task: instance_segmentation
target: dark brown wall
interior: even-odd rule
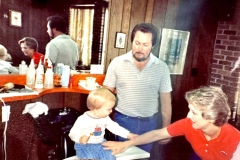
[[[39,52],[44,53],[46,44],[50,41],[49,37],[47,33],[47,20],[46,22],[47,17],[56,14],[61,15],[68,19],[68,12],[64,9],[64,5],[57,3],[53,4],[53,0],[51,3],[46,1],[34,0],[0,0],[1,4],[0,9],[0,15],[1,13],[0,22],[1,26],[0,31],[0,43],[4,45],[8,50],[8,52],[13,56],[14,65],[18,65],[20,63],[21,59],[25,59],[29,61],[28,57],[24,56],[18,44],[19,40],[26,36],[30,36],[36,38],[39,44]],[[9,25],[9,10],[14,10],[22,12],[22,28],[14,27]]]

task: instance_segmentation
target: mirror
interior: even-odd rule
[[[50,1],[43,4],[36,3],[34,2],[40,0],[34,0],[31,5],[28,6],[30,11],[36,9],[41,9],[41,12],[36,11],[33,15],[29,14],[28,16],[22,17],[23,27],[21,28],[11,27],[7,23],[5,27],[9,32],[4,33],[3,37],[12,37],[10,41],[3,40],[2,43],[6,45],[12,57],[12,65],[18,67],[23,59],[29,66],[31,59],[23,54],[20,47],[17,43],[19,40],[26,36],[31,36],[37,39],[39,46],[38,52],[45,54],[45,48],[50,39],[47,33],[47,24],[46,17],[56,14],[63,16],[66,20],[68,24],[69,28],[69,36],[70,34],[70,8],[83,8],[81,9],[94,8],[93,20],[92,20],[95,25],[92,25],[91,30],[93,35],[91,41],[94,45],[91,45],[90,49],[86,51],[86,47],[80,43],[80,57],[87,58],[88,63],[84,63],[82,59],[80,59],[78,64],[77,69],[84,69],[88,70],[91,64],[99,64],[103,63],[102,56],[103,58],[104,49],[103,47],[105,42],[104,42],[106,38],[103,36],[107,35],[103,33],[105,31],[104,27],[107,26],[108,16],[107,18],[108,6],[108,2],[104,0],[99,1],[95,2],[95,0],[90,0],[84,1],[86,0],[76,1],[69,1],[68,4],[64,3],[65,4],[57,4],[65,7],[56,7],[52,8],[52,4],[46,4],[51,2]],[[34,20],[34,16],[38,16],[42,18],[41,20]],[[75,41],[82,40],[86,38],[81,37],[77,37]],[[26,15],[26,11],[22,11],[22,15]],[[30,25],[29,21],[34,21],[34,23]],[[84,52],[87,52],[87,55],[83,55]],[[81,20],[85,23],[86,19]],[[86,3],[92,3],[92,6]],[[88,26],[84,28],[89,28]],[[4,16],[7,17],[7,14]],[[3,5],[2,4],[1,9]]]

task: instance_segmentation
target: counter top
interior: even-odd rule
[[[63,92],[72,92],[79,93],[88,94],[90,91],[78,85],[79,80],[85,80],[87,76],[88,77],[94,77],[96,78],[96,82],[100,85],[103,83],[105,76],[104,74],[74,74],[74,78],[73,85],[72,87],[57,87],[46,89],[45,88],[41,89],[35,89],[33,90],[37,92],[37,94],[27,95],[3,97],[3,99],[5,102],[21,100],[24,100],[36,98],[46,94],[52,93]],[[11,82],[15,84],[19,84],[24,85],[26,84],[26,75],[1,75],[0,78],[1,80],[0,85],[3,85],[7,83]],[[1,98],[1,94],[0,96]]]

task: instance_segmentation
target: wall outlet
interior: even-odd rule
[[[2,122],[5,122],[9,120],[10,112],[10,106],[9,105],[6,105],[2,106]]]

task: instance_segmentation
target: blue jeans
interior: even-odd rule
[[[127,116],[121,113],[116,111],[115,115],[114,116],[114,121],[115,121],[121,126],[127,129],[132,133],[136,134],[140,134],[139,135],[152,130],[155,130],[157,127],[158,113],[155,113],[153,116],[144,118],[138,117],[133,117]],[[148,152],[150,152],[152,147],[152,143],[149,144],[141,145],[138,146],[138,147]],[[119,136],[116,136],[116,140],[121,141],[123,141],[128,140]]]
[[[97,144],[86,144],[86,145],[78,143],[75,143],[74,147],[76,151],[76,154],[79,159],[86,159],[103,160],[116,160],[116,157],[112,155],[111,150],[104,150],[102,145],[101,143]]]

